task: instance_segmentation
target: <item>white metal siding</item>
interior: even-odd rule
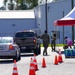
[[[63,40],[60,39],[65,39],[63,37],[63,26],[59,27],[55,27],[54,25],[54,21],[62,18],[67,14],[68,14],[71,9],[71,1],[69,0],[65,0],[67,1],[62,1],[54,3],[48,4],[48,9],[49,7],[48,12],[48,16],[49,14],[48,18],[48,22],[47,20],[48,24],[48,31],[50,35],[51,33],[51,31],[55,30],[60,31],[60,38],[59,40],[58,38],[57,43],[63,43]],[[73,34],[70,33],[71,31],[71,27],[67,27],[67,30],[66,28],[65,30],[66,26],[64,27],[65,32],[70,31],[69,33],[70,34],[65,33],[64,36],[68,36]],[[63,13],[64,11],[64,15]],[[70,37],[71,39],[71,36]]]
[[[64,0],[62,1],[61,1],[50,3],[47,4],[47,19],[48,27],[48,31],[49,35],[51,35],[51,31],[55,30],[59,30],[60,32],[60,39],[58,39],[57,42],[59,43],[63,43],[63,40],[60,40],[63,39],[63,27],[62,26],[60,27],[55,27],[54,25],[54,21],[60,19],[66,15],[71,11],[72,7],[72,3],[71,2],[73,1],[69,0]],[[45,22],[45,5],[44,4],[39,6],[35,9],[38,10],[38,8],[42,9],[40,10],[41,14],[41,19],[40,17],[41,21],[40,19],[41,23],[40,21],[41,25],[41,35],[43,33],[46,28],[44,27],[46,27]],[[70,36],[68,37],[72,38],[72,33],[71,26],[67,27],[69,26],[65,26],[64,28],[65,32],[64,36]],[[37,21],[37,25],[40,23]],[[74,6],[75,4],[75,0],[74,1]],[[36,19],[38,20],[40,18]],[[64,15],[63,13],[64,11]],[[37,12],[38,12],[38,11],[37,10]],[[37,14],[36,13],[36,15],[37,15]]]
[[[0,11],[0,18],[3,19],[8,19],[9,18],[13,19],[16,18],[14,19],[21,18],[19,19],[28,18],[35,18],[34,11],[32,10],[16,10],[18,11],[14,10],[8,11],[4,10],[2,11]]]
[[[17,31],[22,31],[31,29],[35,29],[36,25],[35,27],[35,19],[0,19],[0,36],[14,36],[14,33]]]
[[[75,38],[75,25],[74,27],[74,40]],[[74,7],[75,5],[75,0],[74,1]],[[75,43],[75,42],[74,41],[74,43]]]

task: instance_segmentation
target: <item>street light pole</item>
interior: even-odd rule
[[[74,44],[74,26],[72,26],[72,34],[73,46]],[[71,5],[73,10],[74,4],[74,0],[71,0]]]
[[[46,0],[45,5],[45,18],[46,22],[45,20],[46,24],[45,22],[46,26],[46,31],[48,31],[47,22],[47,0]]]

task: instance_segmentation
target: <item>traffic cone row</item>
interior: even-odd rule
[[[34,53],[34,59],[31,58],[30,63],[29,75],[36,75],[35,71],[39,70],[38,69],[37,60],[36,59],[36,55]],[[16,60],[14,60],[14,64],[13,71],[12,75],[18,75],[17,64],[16,65]],[[45,58],[43,58],[42,63],[42,67],[45,68],[46,67],[46,63]]]
[[[31,58],[30,63],[29,75],[36,75],[36,72],[34,72],[38,70],[37,60],[36,59],[36,55],[34,53],[34,58],[35,59]],[[55,54],[54,65],[58,65],[58,63],[62,63],[63,61],[61,53],[61,51],[58,56],[57,58],[57,54],[56,56]],[[14,60],[14,64],[13,71],[12,75],[18,75],[17,64],[16,65],[16,60]],[[46,66],[46,61],[44,57],[43,56],[42,63],[42,68],[45,68]]]

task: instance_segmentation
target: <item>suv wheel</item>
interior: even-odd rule
[[[18,61],[17,51],[16,54],[13,59],[14,60]]]
[[[34,50],[34,54],[39,55],[41,53],[41,49],[40,46],[38,47]]]
[[[21,60],[21,56],[19,52],[19,55],[18,60]]]
[[[38,54],[41,54],[41,50],[40,45],[38,49]]]

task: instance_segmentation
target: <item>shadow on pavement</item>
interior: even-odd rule
[[[11,60],[6,59],[8,60],[5,59],[0,59],[0,64],[9,64],[13,63],[13,59]]]
[[[61,54],[64,54],[64,51],[61,51]],[[59,51],[54,51],[57,52],[59,55]]]
[[[21,57],[29,57],[34,56],[34,53],[21,53]],[[36,56],[38,56],[37,54]]]

